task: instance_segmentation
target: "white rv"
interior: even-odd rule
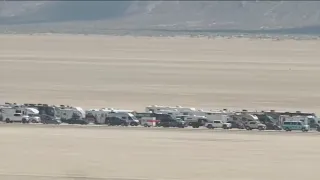
[[[244,110],[240,112],[236,112],[230,115],[230,120],[233,121],[239,121],[243,122],[254,121],[259,121],[259,120],[258,116],[249,112],[245,110]]]
[[[201,116],[206,117],[208,121],[219,121],[217,120],[224,122],[222,123],[226,123],[228,120],[229,122],[230,116],[232,113],[225,110],[210,111],[198,110],[194,112],[189,112],[192,113],[193,113],[194,116]]]
[[[29,117],[29,122],[36,123],[40,123],[41,121],[39,114],[39,110],[38,110],[35,108],[30,108],[26,107],[27,114]]]
[[[21,105],[14,103],[15,104],[7,103],[6,105],[2,107],[6,113],[10,116],[9,114],[11,114],[12,117],[12,114],[16,113],[16,115],[15,116],[11,118],[7,116],[5,119],[9,118],[10,119],[22,119],[20,120],[13,120],[13,122],[16,121],[21,122],[23,118],[26,119],[26,117],[20,118],[18,117],[21,116],[17,114],[21,113],[23,115],[28,116],[29,121],[27,122],[31,122],[36,123],[40,122],[39,111],[35,108],[29,107],[25,105]]]
[[[196,109],[192,107],[188,107],[174,106],[175,107],[167,106],[151,105],[152,106],[148,106],[145,108],[145,112],[148,112],[161,113],[161,111],[177,111],[181,113],[186,113],[183,115],[189,115],[188,112],[192,112],[197,110]]]
[[[181,116],[182,115],[178,110],[174,109],[172,110],[160,110],[155,112],[155,113],[162,114],[167,114],[174,118],[177,118],[177,116]]]
[[[90,122],[97,124],[105,124],[106,120],[106,119],[110,113],[132,113],[135,111],[133,110],[127,110],[111,108],[104,108],[100,109],[91,109],[86,111],[85,114],[86,119]]]
[[[28,115],[38,115],[39,114],[39,110],[38,110],[35,108],[28,108],[27,106],[26,110]]]
[[[111,108],[103,108],[100,110],[104,111],[109,112],[122,113],[120,112],[127,113],[132,113],[136,111],[132,110],[121,109]]]
[[[31,108],[33,109],[29,109],[32,114],[31,116],[30,114],[30,120],[32,123],[35,119],[36,121],[35,117],[39,117],[41,122],[45,124],[58,124],[60,123],[59,120],[60,119],[57,115],[56,109],[59,109],[55,106],[54,106],[46,104],[33,104],[27,103],[23,106],[27,108]],[[37,113],[36,111],[38,111],[38,115]]]
[[[106,121],[107,116],[110,112],[110,111],[103,109],[90,109],[85,112],[86,115],[86,119],[90,122],[96,124],[105,124],[105,119]]]
[[[16,107],[2,107],[1,110],[1,115],[3,119],[6,123],[18,122],[27,123],[29,122],[29,115],[28,117],[26,109],[19,109]]]
[[[80,107],[74,107],[61,105],[61,106],[56,108],[57,116],[58,117],[62,120],[61,121],[65,120],[76,119],[84,119],[85,117],[85,111]]]

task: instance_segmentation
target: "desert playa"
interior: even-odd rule
[[[141,110],[149,104],[193,106],[201,108],[245,108],[250,109],[303,110],[320,112],[320,87],[318,79],[320,75],[320,41],[302,41],[286,40],[282,41],[239,39],[222,39],[188,38],[179,37],[175,38],[128,37],[65,35],[0,35],[0,97],[1,101],[58,104],[63,103],[85,107],[120,107]]]
[[[235,39],[215,39],[179,37],[175,38],[95,36],[57,35],[0,35],[0,102],[65,104],[87,108],[112,107],[142,110],[150,104],[192,106],[209,109],[219,108],[260,110],[264,109],[309,111],[320,113],[320,87],[319,83],[320,71],[320,41],[314,41]],[[314,180],[319,179],[317,174],[319,158],[319,134],[314,132],[306,133],[295,133],[230,131],[177,129],[116,128],[81,126],[58,126],[6,124],[0,124],[0,160],[0,180],[55,180],[78,179],[95,180],[99,179],[116,180],[213,180],[266,180],[303,179]]]
[[[137,128],[121,128],[80,126],[67,126],[61,125],[57,127],[46,125],[17,125],[2,124],[0,130],[1,140],[0,159],[0,178],[4,180],[67,180],[71,179],[100,180],[209,180],[213,179],[230,180],[268,180],[272,179],[277,180],[289,179],[296,180],[306,179],[311,180],[318,180],[317,174],[319,158],[319,135],[315,132],[305,133],[299,132],[295,133],[247,131],[229,131],[198,129],[173,129]]]

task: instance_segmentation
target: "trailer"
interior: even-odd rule
[[[254,114],[247,111],[248,110],[243,110],[240,112],[235,112],[229,116],[231,121],[236,121],[244,123],[251,121],[259,121],[259,120],[258,116]]]
[[[160,113],[163,111],[176,111],[183,114],[184,115],[189,115],[190,112],[192,115],[192,112],[197,111],[196,108],[190,107],[174,106],[164,106],[154,105],[150,105],[152,106],[148,106],[145,108],[145,112],[149,112]]]
[[[96,124],[105,124],[105,123],[107,116],[110,112],[111,111],[107,111],[103,109],[90,109],[85,112],[85,118],[86,118],[88,122]]]
[[[3,120],[7,119],[5,120],[12,122],[19,122],[23,120],[21,119],[24,119],[24,123],[30,122],[34,123],[38,123],[41,121],[39,116],[39,112],[36,108],[25,106],[24,104],[8,103],[7,103],[0,108],[1,109],[3,109],[2,121]],[[27,117],[21,117],[23,116],[29,116]],[[5,118],[3,117],[6,116]]]
[[[273,117],[275,120],[279,121],[281,115],[282,116],[289,117],[298,116],[309,117],[311,122],[309,123],[314,124],[318,124],[320,123],[316,122],[317,117],[315,113],[305,112],[298,111],[292,112],[286,112],[271,110],[269,111],[261,111],[264,113],[269,116]]]
[[[74,107],[70,106],[60,105],[60,107],[56,107],[56,116],[60,118],[61,122],[67,123],[70,124],[88,124],[88,121],[86,121],[85,116],[85,111],[80,107]]]
[[[157,121],[155,117],[142,117],[140,120],[140,124],[145,127],[154,127],[158,124],[157,123],[161,122],[158,120]]]
[[[241,111],[237,111],[229,114],[228,122],[232,124],[232,128],[238,128],[242,129],[247,127],[249,121],[250,122],[259,122],[259,118],[254,114],[247,111],[247,110],[243,110]]]
[[[90,122],[96,124],[105,124],[106,120],[106,119],[110,113],[129,113],[133,114],[136,112],[133,110],[118,109],[112,108],[103,108],[99,109],[90,109],[85,112],[85,118]]]
[[[280,130],[282,129],[280,125],[278,125],[277,120],[273,118],[273,117],[266,114],[262,112],[254,112],[253,115],[256,115],[261,123],[266,125],[266,130]]]
[[[57,109],[58,107],[53,105],[43,104],[38,103],[38,104],[27,103],[23,105],[29,108],[33,108],[39,111],[38,117],[39,116],[41,122],[45,124],[59,124],[61,123],[60,119],[61,118],[57,116]]]

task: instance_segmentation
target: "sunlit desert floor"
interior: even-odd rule
[[[32,35],[0,35],[0,102],[65,104],[87,108],[110,107],[143,110],[145,106],[153,104],[191,106],[210,109],[223,108],[237,109],[298,110],[320,112],[320,60],[320,41],[281,41],[238,39],[214,39],[121,37],[52,35],[48,36]],[[251,180],[318,179],[319,145],[319,135],[315,133],[292,133],[240,132],[212,132],[208,130],[160,130],[136,128],[129,129],[51,126],[11,125],[0,124],[0,160],[0,180],[38,180],[87,179],[130,180],[134,179],[161,180],[173,180],[177,179],[192,180]]]
[[[239,39],[171,38],[92,36],[59,35],[0,35],[0,101],[60,104],[67,104],[86,108],[97,107],[110,107],[127,108],[141,110],[146,106],[151,104],[192,106],[211,109],[222,108],[233,108],[289,110],[302,110],[320,112],[320,70],[320,41],[298,41],[290,40],[280,41]]]
[[[272,179],[277,180],[289,179],[296,180],[304,179],[313,180],[318,180],[319,144],[319,132],[304,133],[300,132],[268,132],[229,130],[183,129],[127,128],[93,127],[87,126],[25,125],[11,125],[1,124],[0,129],[1,140],[0,157],[0,179],[9,180],[67,180],[71,179],[100,180],[208,180],[216,179],[227,180],[268,180]]]

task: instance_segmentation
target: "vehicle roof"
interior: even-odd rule
[[[39,114],[39,110],[35,108],[26,108],[27,110],[28,112],[28,110],[35,114]]]
[[[294,120],[292,121],[284,121],[284,123],[287,122],[302,122],[298,120]]]

